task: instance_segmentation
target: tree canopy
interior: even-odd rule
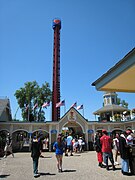
[[[24,85],[24,87],[22,87],[18,90],[16,90],[15,94],[14,94],[16,98],[20,108],[22,112],[22,114],[23,120],[30,121],[44,121],[45,119],[45,113],[42,107],[42,106],[45,102],[50,103],[52,96],[52,92],[51,92],[49,83],[46,82],[40,87],[36,81],[32,81],[34,82],[26,82]]]
[[[121,98],[117,98],[117,104],[122,106],[123,107],[128,108],[128,103],[124,100],[119,99]]]

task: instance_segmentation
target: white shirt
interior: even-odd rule
[[[126,141],[128,145],[133,145],[133,136],[131,134],[127,136]]]

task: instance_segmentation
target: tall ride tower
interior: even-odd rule
[[[60,102],[60,37],[61,21],[58,19],[54,19],[53,21],[54,37],[53,54],[53,84],[52,101],[52,121],[58,121],[60,118],[60,107],[56,108],[56,103]]]

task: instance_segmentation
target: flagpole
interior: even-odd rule
[[[16,121],[16,116],[19,109],[19,105],[15,113],[14,118]]]
[[[51,103],[50,114],[50,119],[52,122],[52,105]]]
[[[66,105],[64,105],[64,115],[66,112]]]
[[[84,105],[83,107],[83,118],[84,116]]]
[[[30,108],[28,106],[28,123],[29,121],[29,114],[30,114],[29,110]]]

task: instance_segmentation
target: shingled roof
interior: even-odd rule
[[[114,105],[108,105],[101,108],[93,113],[95,115],[99,115],[101,113],[113,111],[115,112],[119,112],[130,111],[130,110],[124,107],[118,105],[112,104]]]
[[[0,119],[1,123],[3,121],[11,121],[12,119],[11,113],[10,102],[8,98],[4,98],[0,99]]]

